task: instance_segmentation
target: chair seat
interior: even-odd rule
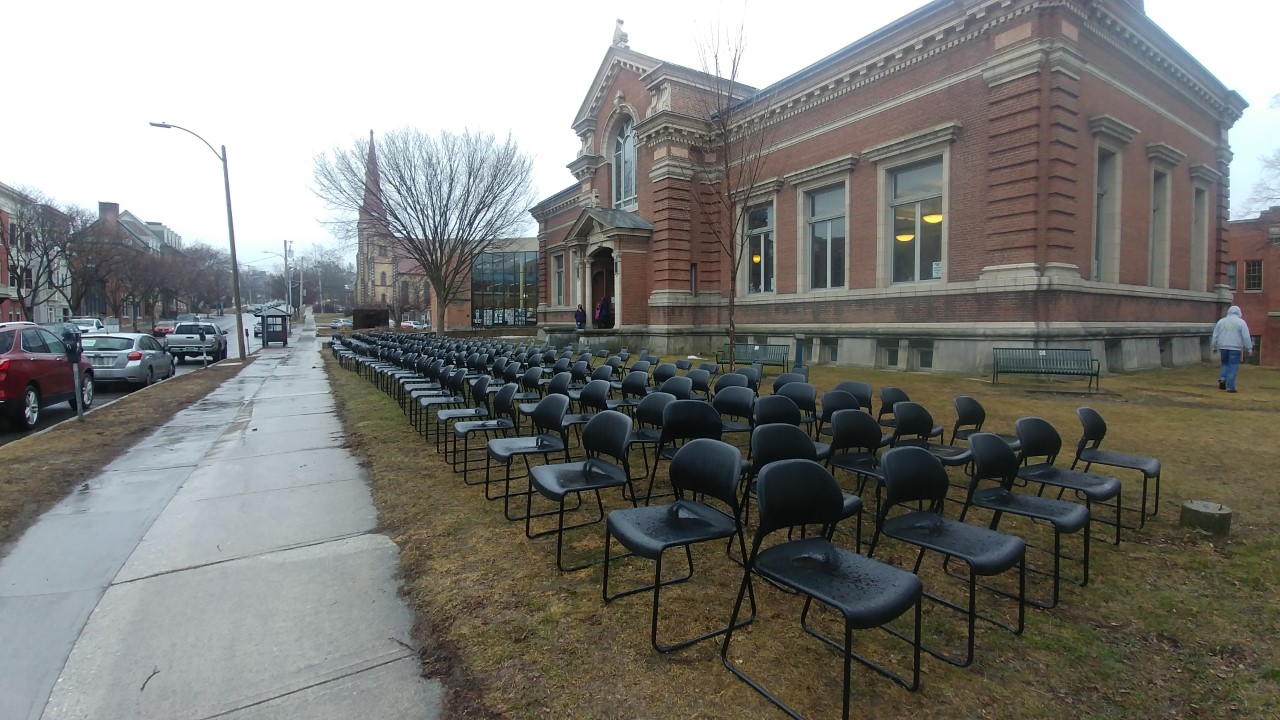
[[[680,500],[670,504],[617,510],[609,513],[607,524],[610,533],[624,546],[634,554],[655,561],[664,550],[700,542],[731,537],[736,531],[736,524],[733,518],[705,504]]]
[[[1021,441],[1014,435],[995,433],[987,433],[995,435],[1006,443],[1016,452],[1021,449]],[[974,428],[967,428],[956,431],[952,440],[962,440],[967,442],[971,436],[980,432],[988,432]]]
[[[745,432],[749,432],[752,430],[752,426],[748,423],[726,420],[722,420],[722,433]]]
[[[1156,477],[1160,475],[1161,469],[1161,463],[1158,458],[1107,451],[1095,448],[1086,448],[1079,451],[1079,460],[1083,462],[1141,471],[1147,477]]]
[[[825,462],[832,454],[832,448],[831,444],[817,441],[814,441],[815,452],[818,462]]]
[[[545,454],[555,452],[564,452],[565,446],[561,439],[557,435],[542,434],[535,437],[496,438],[489,441],[488,448],[490,456],[499,461],[506,462],[515,456],[530,454]]]
[[[928,511],[915,511],[883,520],[882,531],[887,536],[958,558],[968,563],[974,573],[981,576],[997,575],[1015,566],[1025,556],[1025,542],[1020,538],[996,531],[940,517],[937,513]]]
[[[833,455],[830,461],[831,466],[857,474],[882,480],[882,475],[880,474],[878,457],[869,452],[846,452]]]
[[[439,396],[422,397],[418,398],[418,404],[423,407],[427,407],[437,405],[444,405],[465,403],[465,398],[457,395],[443,395]]]
[[[458,422],[454,426],[454,432],[455,436],[462,437],[473,431],[497,431],[513,429],[515,424],[507,417],[486,420]]]
[[[568,493],[622,486],[628,482],[624,469],[610,463],[596,460],[582,462],[536,466],[531,469],[531,481],[535,489],[544,497],[553,501],[561,501]]]
[[[440,422],[464,418],[480,418],[487,417],[488,413],[487,409],[483,407],[473,408],[445,410],[437,412],[436,419]]]
[[[898,447],[911,446],[923,448],[936,458],[945,466],[962,466],[972,461],[972,452],[966,447],[947,445],[917,440],[907,440],[898,442]]]
[[[809,595],[839,610],[853,628],[864,629],[881,626],[900,616],[915,604],[924,589],[917,575],[835,546],[825,539],[818,537],[787,542],[760,551],[755,564],[756,571],[765,578]]]
[[[562,427],[567,428],[576,425],[583,425],[590,421],[597,413],[593,411],[591,412],[577,413],[565,415],[562,421]],[[523,409],[520,412],[525,413]]]
[[[1043,463],[1021,467],[1016,475],[1019,479],[1047,484],[1080,492],[1091,501],[1102,501],[1109,500],[1119,495],[1121,488],[1120,481],[1113,477],[1070,470]]]
[[[975,506],[995,511],[1007,512],[1018,515],[1044,520],[1052,523],[1058,532],[1069,534],[1082,529],[1088,521],[1090,516],[1088,508],[1081,504],[1057,499],[1017,493],[997,487],[979,490],[973,494],[972,501]]]

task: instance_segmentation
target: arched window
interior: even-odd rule
[[[629,116],[622,119],[616,136],[613,158],[613,207],[618,208],[634,203],[636,196],[636,138],[633,120]]]

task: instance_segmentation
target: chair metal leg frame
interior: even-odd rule
[[[615,557],[611,556],[611,535],[606,523],[604,564],[603,573],[603,598],[606,603],[621,598],[652,590],[653,594],[651,613],[651,644],[657,652],[665,654],[683,649],[702,641],[728,633],[730,626],[715,629],[694,637],[671,644],[660,644],[658,636],[660,593],[662,587],[684,583],[693,577],[694,567],[690,545],[684,545],[688,571],[682,576],[662,581],[662,553],[655,561],[654,583],[620,591],[610,596],[608,589],[611,560],[634,556],[629,552]],[[751,623],[756,615],[756,603],[753,590],[750,596],[750,615],[742,621],[736,621],[736,615],[731,624],[733,629],[741,628]],[[739,539],[740,551],[746,556],[745,541],[741,527],[733,534]],[[733,536],[728,541],[732,543]]]
[[[578,504],[573,508],[565,508],[565,498],[561,498],[556,511],[534,515],[532,508],[532,497],[537,492],[532,492],[526,496],[526,506],[524,520],[526,538],[533,539],[555,534],[557,539],[556,556],[558,570],[562,572],[572,572],[588,568],[601,563],[601,561],[594,561],[568,568],[563,566],[563,542],[565,531],[577,529],[596,524],[604,520],[605,516],[602,499],[599,489],[593,490],[597,504],[597,517],[592,520],[579,522],[566,526],[564,522],[566,509],[575,510],[582,507],[581,495],[583,491],[573,492],[577,496]],[[533,532],[531,518],[553,514],[557,516],[557,528]]]
[[[522,515],[511,516],[511,498],[527,497],[536,492],[532,487],[528,454],[520,454],[521,458],[524,462],[526,470],[524,475],[512,477],[510,473],[511,469],[511,458],[505,465],[505,473],[503,481],[504,488],[501,495],[490,495],[490,469],[494,463],[488,462],[486,466],[485,495],[488,500],[503,500],[504,515],[508,521],[519,521],[526,520],[526,516]],[[525,479],[527,489],[513,492],[511,488],[511,481]],[[545,517],[555,514],[554,509],[533,514],[532,517]],[[549,453],[543,453],[544,461],[549,462]],[[577,509],[577,506],[568,509]]]
[[[464,484],[472,486],[481,485],[487,485],[487,480],[468,480],[468,475],[472,466],[482,463],[488,464],[488,453],[486,444],[473,448],[469,445],[470,433],[466,433],[463,438],[463,447],[460,452],[457,445],[457,436],[455,432],[449,460],[454,473],[458,471],[460,466],[462,471]],[[502,437],[510,437],[511,428],[495,428],[482,431],[486,439],[490,438],[493,431],[501,432]],[[480,452],[482,456],[474,458],[470,455],[473,450]]]
[[[1025,602],[1026,561],[1025,557],[1018,564],[1019,571],[1018,620],[1016,625],[1007,624],[988,615],[977,613],[976,605],[977,576],[970,572],[968,578],[968,607],[964,607],[944,598],[925,591],[922,596],[940,605],[967,614],[967,631],[966,654],[963,660],[949,655],[934,647],[922,644],[921,649],[943,662],[959,667],[967,667],[972,664],[975,654],[976,619],[980,619],[1020,636],[1025,627]],[[918,575],[920,566],[927,549],[921,547],[913,571]],[[885,628],[890,632],[905,640],[906,638],[891,628]]]
[[[1150,477],[1143,471],[1143,483],[1141,495],[1141,502],[1139,507],[1126,507],[1125,510],[1138,513],[1139,521],[1137,526],[1126,525],[1126,529],[1144,529],[1146,518],[1154,517],[1158,514],[1160,495],[1160,473]],[[1149,495],[1149,483],[1154,480],[1155,487],[1154,492],[1151,496],[1154,502],[1151,511],[1147,513],[1147,507]],[[1093,463],[1086,462],[1082,472],[1089,472]],[[1071,469],[1074,469],[1078,461],[1073,461]],[[1105,466],[1109,467],[1120,467],[1118,466]],[[1122,467],[1121,469],[1131,469]]]
[[[807,597],[801,616],[801,625],[806,632],[841,652],[843,656],[842,717],[846,720],[850,717],[850,704],[852,661],[856,660],[911,691],[919,688],[920,654],[921,601],[917,599],[915,615],[915,634],[913,666],[913,679],[910,683],[875,662],[852,652],[853,627],[846,619],[843,646],[807,626],[807,617],[813,598]],[[750,571],[746,571],[736,599],[734,609],[721,648],[722,663],[730,672],[755,690],[792,718],[803,720],[802,716],[729,660],[728,653],[734,629],[740,627],[737,620],[744,595],[751,592],[753,613],[755,608]],[[885,625],[883,629],[898,637],[906,639],[903,635]]]
[[[1027,549],[1034,549],[1052,556],[1053,568],[1052,573],[1027,564],[1026,572],[1052,578],[1052,593],[1051,600],[1047,602],[1026,598],[1024,603],[1040,609],[1053,609],[1059,604],[1061,581],[1061,563],[1063,559],[1074,560],[1074,557],[1063,554],[1061,550],[1062,533],[1051,523],[1047,523],[1052,526],[1054,537],[1054,545],[1052,551],[1026,542]],[[1082,587],[1087,586],[1089,574],[1089,561],[1091,533],[1089,523],[1084,523],[1082,540],[1083,547],[1082,558],[1082,579],[1078,584]],[[978,586],[993,593],[1011,599],[1018,598],[1005,590],[986,583],[978,582]],[[957,579],[966,580],[967,576],[951,569],[950,562],[954,556],[947,556],[943,562],[944,571],[950,576]],[[996,513],[989,527],[992,531],[997,529],[1001,513]],[[964,520],[963,512],[959,520]]]
[[[1096,521],[1103,524],[1113,526],[1115,529],[1113,545],[1119,546],[1121,541],[1121,529],[1139,529],[1135,527],[1123,525],[1121,521],[1121,513],[1123,504],[1121,499],[1122,494],[1117,494],[1114,503],[1102,502],[1093,502],[1083,492],[1075,491],[1078,498],[1084,500],[1090,514],[1090,522]],[[1104,519],[1093,512],[1094,505],[1115,509],[1115,520]],[[1061,499],[1069,488],[1060,487],[1057,497]],[[1038,494],[1042,496],[1048,484],[1041,483]]]

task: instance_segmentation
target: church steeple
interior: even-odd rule
[[[375,143],[373,130],[370,130],[370,136],[368,148],[364,186],[364,193],[361,211],[362,219],[367,219],[371,217],[380,217],[383,209]]]

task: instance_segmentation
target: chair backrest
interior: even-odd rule
[[[568,357],[560,357],[554,362],[552,370],[554,374],[557,374],[570,371],[572,363]]]
[[[830,423],[835,413],[842,410],[850,409],[857,410],[861,407],[857,399],[849,392],[842,390],[831,390],[823,393],[822,397],[821,418],[824,422]]]
[[[1005,440],[994,434],[980,432],[970,436],[968,443],[972,456],[970,467],[970,493],[980,480],[996,480],[1007,490],[1011,489],[1019,466],[1017,454]]]
[[[717,378],[714,385],[715,394],[719,394],[723,389],[731,387],[748,387],[748,379],[743,375],[736,373],[727,373]]]
[[[567,412],[569,404],[569,397],[557,394],[544,396],[536,405],[530,417],[537,433],[546,433],[563,435],[563,418]]]
[[[503,373],[504,380],[509,383],[516,383],[520,380],[521,374],[521,368],[520,364],[514,361],[510,361],[504,368]]]
[[[1052,465],[1061,449],[1061,437],[1054,427],[1046,420],[1036,417],[1027,417],[1016,420],[1015,427],[1020,446],[1019,461],[1025,462],[1032,458],[1045,458],[1044,462]]]
[[[480,375],[470,387],[470,393],[472,402],[474,407],[484,407],[487,409],[489,404],[488,395],[488,389],[491,379],[490,375]]]
[[[758,369],[754,366],[739,368],[733,372],[744,376],[747,380],[747,386],[754,392],[758,392],[762,375],[762,371]]]
[[[591,417],[583,430],[581,440],[584,450],[588,457],[604,455],[614,458],[623,466],[627,466],[628,445],[632,429],[632,419],[619,411],[605,410]]]
[[[700,363],[699,368],[707,371],[713,377],[719,373],[720,369],[719,364],[715,363]]]
[[[650,369],[651,365],[650,361],[646,360],[638,360],[629,367],[630,372],[642,372],[647,375]]]
[[[660,392],[653,392],[643,397],[635,409],[636,420],[642,426],[647,425],[655,427],[661,427],[666,406],[677,399],[668,393]]]
[[[452,374],[449,379],[448,386],[454,396],[464,396],[466,387],[466,379],[467,369],[464,367],[458,367]]]
[[[654,368],[653,373],[654,383],[659,386],[668,379],[677,375],[677,368],[675,364],[671,363],[661,363]]]
[[[887,415],[894,415],[894,408],[897,403],[902,402],[911,401],[906,392],[900,388],[889,386],[882,386],[880,392],[881,407],[877,415],[877,421],[883,418]]]
[[[738,486],[741,470],[741,455],[739,449],[722,441],[699,437],[688,442],[677,451],[670,465],[670,479],[677,495],[682,497],[685,492],[713,497],[729,506],[734,517],[739,516]]]
[[[869,414],[860,409],[845,409],[834,412],[831,419],[832,437],[831,445],[833,454],[852,449],[874,453],[882,446],[883,438],[882,426]]]
[[[1098,447],[1107,434],[1107,425],[1101,415],[1095,410],[1086,406],[1077,409],[1077,414],[1082,424],[1083,434],[1077,445],[1078,451],[1088,446]]]
[[[551,379],[546,388],[546,394],[561,394],[568,395],[572,379],[571,373],[566,371],[556,373]]]
[[[758,511],[759,515],[755,543],[756,547],[764,536],[781,529],[812,524],[833,525],[841,520],[843,499],[840,488],[832,474],[815,461],[804,459],[778,460],[762,468],[757,480]]]
[[[500,417],[505,416],[514,420],[515,414],[514,397],[519,387],[514,383],[507,383],[500,387],[494,399],[493,409],[495,417]]]
[[[590,379],[595,380],[597,379],[610,380],[614,377],[614,367],[607,365],[601,365],[591,372]]]
[[[927,442],[934,427],[933,418],[926,408],[921,404],[909,401],[900,401],[893,406],[893,413],[896,420],[892,443],[895,447],[900,441],[917,439]]]
[[[580,396],[580,404],[584,409],[589,408],[599,411],[607,409],[607,402],[611,393],[611,385],[609,381],[597,379],[589,382],[582,390]]]
[[[952,398],[957,417],[955,428],[970,427],[980,430],[986,419],[985,409],[977,399],[970,396],[963,395]]]
[[[787,384],[775,393],[790,398],[802,412],[816,413],[816,387],[806,382],[796,381]]]
[[[539,389],[542,376],[542,368],[537,365],[533,365],[526,370],[521,377],[520,382],[521,386],[526,390],[535,390]]]
[[[760,397],[755,401],[754,418],[754,424],[758,430],[762,426],[775,423],[782,423],[799,426],[802,420],[802,415],[800,410],[793,400],[783,395],[769,395]]]
[[[752,474],[756,475],[764,467],[770,463],[786,459],[800,459],[817,460],[815,444],[806,432],[798,426],[784,423],[776,423],[756,427],[751,434],[751,452]]]
[[[722,416],[738,417],[749,420],[754,418],[754,410],[755,394],[749,388],[741,386],[732,386],[718,390],[710,406]]]
[[[778,375],[773,382],[772,393],[777,394],[780,389],[787,384],[793,382],[807,382],[806,376],[801,373],[795,372],[785,372]]]
[[[922,447],[907,446],[894,448],[885,453],[881,460],[881,470],[884,481],[885,494],[877,515],[877,522],[882,521],[893,506],[913,502],[924,502],[933,512],[940,512],[948,489],[948,479],[945,469],[939,460]]]
[[[692,392],[704,395],[708,395],[710,391],[710,373],[702,369],[689,369],[684,377],[689,378],[692,384],[691,387]]]
[[[722,425],[720,416],[712,406],[700,400],[676,399],[664,407],[660,442],[665,445],[680,439],[688,440],[701,437],[719,440],[722,434]]]
[[[495,377],[501,377],[510,359],[504,356],[500,356],[495,358],[492,364],[491,371]]]
[[[614,355],[607,358],[604,365],[610,368],[614,375],[620,375],[624,360],[620,355]]]
[[[570,370],[573,381],[585,383],[588,379],[589,365],[586,361],[580,360],[571,365]]]
[[[621,391],[623,398],[635,397],[642,398],[646,395],[649,384],[649,377],[647,372],[633,369],[623,380],[621,386]]]
[[[686,376],[673,376],[666,379],[659,387],[659,391],[665,392],[673,395],[679,399],[690,399],[692,396],[692,380]]]
[[[689,371],[692,367],[692,361],[686,358],[676,359],[675,364],[677,370],[682,371]]]

